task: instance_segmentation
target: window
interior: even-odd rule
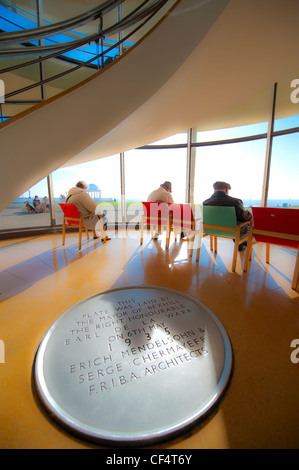
[[[260,205],[261,201],[266,145],[266,139],[244,142],[215,145],[200,147],[196,149],[195,183],[194,192],[194,200],[196,204],[201,203],[210,196],[214,192],[212,184],[216,181],[225,181],[231,184],[231,188],[230,195],[242,199],[245,206]]]
[[[166,138],[160,140],[152,143],[149,145],[172,145],[187,144],[188,134],[189,133],[185,132],[183,133],[175,134]]]
[[[131,221],[133,216],[135,222],[140,221],[142,208],[140,202],[146,201],[150,192],[157,188],[165,181],[171,181],[172,185],[172,194],[175,202],[185,203],[186,189],[186,148],[180,149],[161,149],[139,150],[132,150],[125,153],[125,186],[127,214],[127,221]]]
[[[294,207],[299,206],[299,193],[298,188],[299,184],[299,133],[273,137],[270,175],[269,184],[268,200],[267,205],[269,207],[286,207],[290,206]]]
[[[293,116],[279,119],[276,119],[274,125],[274,131],[279,131],[288,129],[296,127],[299,127],[299,115],[297,115]]]
[[[232,139],[236,138],[252,136],[267,133],[268,129],[268,122],[263,122],[261,123],[248,125],[229,128],[205,131],[198,131],[196,134],[196,142],[213,142],[215,141]]]
[[[121,220],[120,209],[120,158],[118,154],[112,156],[56,170],[52,175],[53,184],[54,202],[55,215],[57,225],[62,224],[63,215],[58,203],[65,200],[68,190],[75,185],[80,180],[86,181],[89,185],[90,196],[98,202],[100,211],[106,211],[109,223],[113,223]]]
[[[0,214],[0,230],[6,230],[26,228],[46,227],[51,225],[50,215],[48,203],[47,201],[43,201],[45,197],[49,199],[48,190],[47,178],[45,178],[22,194],[5,209]],[[34,207],[34,201],[36,195],[41,204]]]

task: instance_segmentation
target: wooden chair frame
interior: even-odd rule
[[[150,226],[151,236],[152,240],[154,236],[154,227],[159,227],[160,232],[166,226],[166,249],[170,248],[169,247],[171,227],[169,211],[169,204],[165,202],[142,202],[143,208],[143,212],[141,220],[141,230],[140,245],[143,245],[144,226]]]
[[[189,255],[192,259],[194,249],[194,245],[196,233],[196,226],[198,222],[202,222],[202,217],[195,219],[194,214],[194,208],[189,204],[178,204],[174,203],[170,205],[172,229],[175,236],[175,240],[177,240],[177,236],[182,232],[186,233],[187,240],[189,247]],[[200,243],[201,241],[202,229],[198,231],[199,235],[198,240],[197,255],[198,257]]]
[[[89,216],[95,215],[94,213],[88,214],[84,216],[80,216],[80,215],[75,205],[70,203],[59,203],[60,206],[64,214],[63,219],[62,243],[63,247],[65,244],[65,236],[67,227],[78,227],[79,231],[78,249],[81,251],[82,239],[82,232],[84,229],[88,241],[89,239],[88,229],[84,227],[83,222],[84,218],[91,217]],[[70,209],[76,217],[66,215],[64,211],[66,209]],[[95,234],[95,230],[93,230],[94,236]],[[70,207],[64,207],[68,205]]]
[[[237,258],[239,245],[249,239],[249,232],[245,233],[241,233],[241,228],[251,223],[250,221],[242,222],[237,223],[235,211],[234,207],[224,206],[203,206],[203,233],[201,237],[210,236],[210,249],[216,253],[217,253],[218,249],[218,237],[233,239],[235,240],[235,244],[233,253],[232,268],[233,273],[236,268]],[[231,219],[234,218],[236,224],[231,224],[231,226],[221,225],[217,225],[209,224],[205,223],[205,212],[208,210],[205,208],[212,208],[212,210],[219,211],[224,210],[223,212],[229,214]],[[197,256],[199,260],[200,253],[198,252]],[[218,235],[217,231],[221,232]]]
[[[270,264],[270,248],[271,244],[283,246],[289,246],[289,247],[297,250],[297,254],[291,287],[295,290],[298,288],[299,282],[299,234],[292,233],[278,232],[271,230],[266,230],[255,226],[254,219],[254,214],[256,210],[262,211],[264,209],[271,212],[271,215],[279,217],[279,211],[275,208],[252,208],[253,214],[253,223],[250,228],[247,250],[244,265],[243,271],[247,272],[249,261],[253,260],[252,259],[253,245],[260,243],[266,243],[266,263]],[[285,215],[287,209],[280,208],[280,213]],[[293,219],[290,219],[290,223],[294,228],[296,224]],[[290,216],[295,215],[295,209],[291,209]],[[283,223],[280,227],[283,228]],[[297,232],[298,230],[298,224],[297,226]]]

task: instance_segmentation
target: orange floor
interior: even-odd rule
[[[295,262],[295,251],[272,246],[270,265],[265,265],[265,248],[261,245],[255,246],[253,260],[248,274],[242,272],[243,253],[239,255],[236,273],[231,273],[232,241],[220,239],[216,258],[209,250],[209,241],[204,238],[199,265],[188,257],[186,242],[171,243],[169,254],[165,254],[163,241],[151,242],[148,233],[141,248],[138,232],[128,232],[126,237],[121,232],[105,245],[98,241],[83,241],[82,252],[78,253],[77,234],[68,234],[65,249],[61,245],[61,234],[0,241],[1,275],[0,339],[5,343],[5,362],[0,364],[0,448],[15,449],[59,449],[92,448],[96,446],[75,438],[54,425],[41,411],[33,397],[31,385],[31,370],[36,349],[44,333],[61,314],[75,303],[96,293],[115,287],[146,284],[166,287],[189,294],[204,303],[222,322],[232,341],[235,359],[234,373],[229,387],[218,407],[208,419],[180,438],[160,444],[159,449],[299,448],[299,363],[291,362],[291,341],[299,337],[299,294],[291,289],[291,280]]]

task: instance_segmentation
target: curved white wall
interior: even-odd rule
[[[1,188],[0,211],[27,189],[60,166],[91,160],[143,145],[196,125],[205,126],[261,93],[271,90],[273,83],[292,73],[296,66],[294,62],[297,52],[297,23],[299,4],[294,0],[250,0],[242,3],[238,0],[183,0],[161,24],[145,39],[117,62],[81,85],[0,126],[1,156]]]

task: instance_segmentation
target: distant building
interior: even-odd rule
[[[89,186],[87,192],[90,196],[92,199],[96,200],[100,200],[101,198],[101,190],[98,189],[97,185],[93,184],[89,184]]]

